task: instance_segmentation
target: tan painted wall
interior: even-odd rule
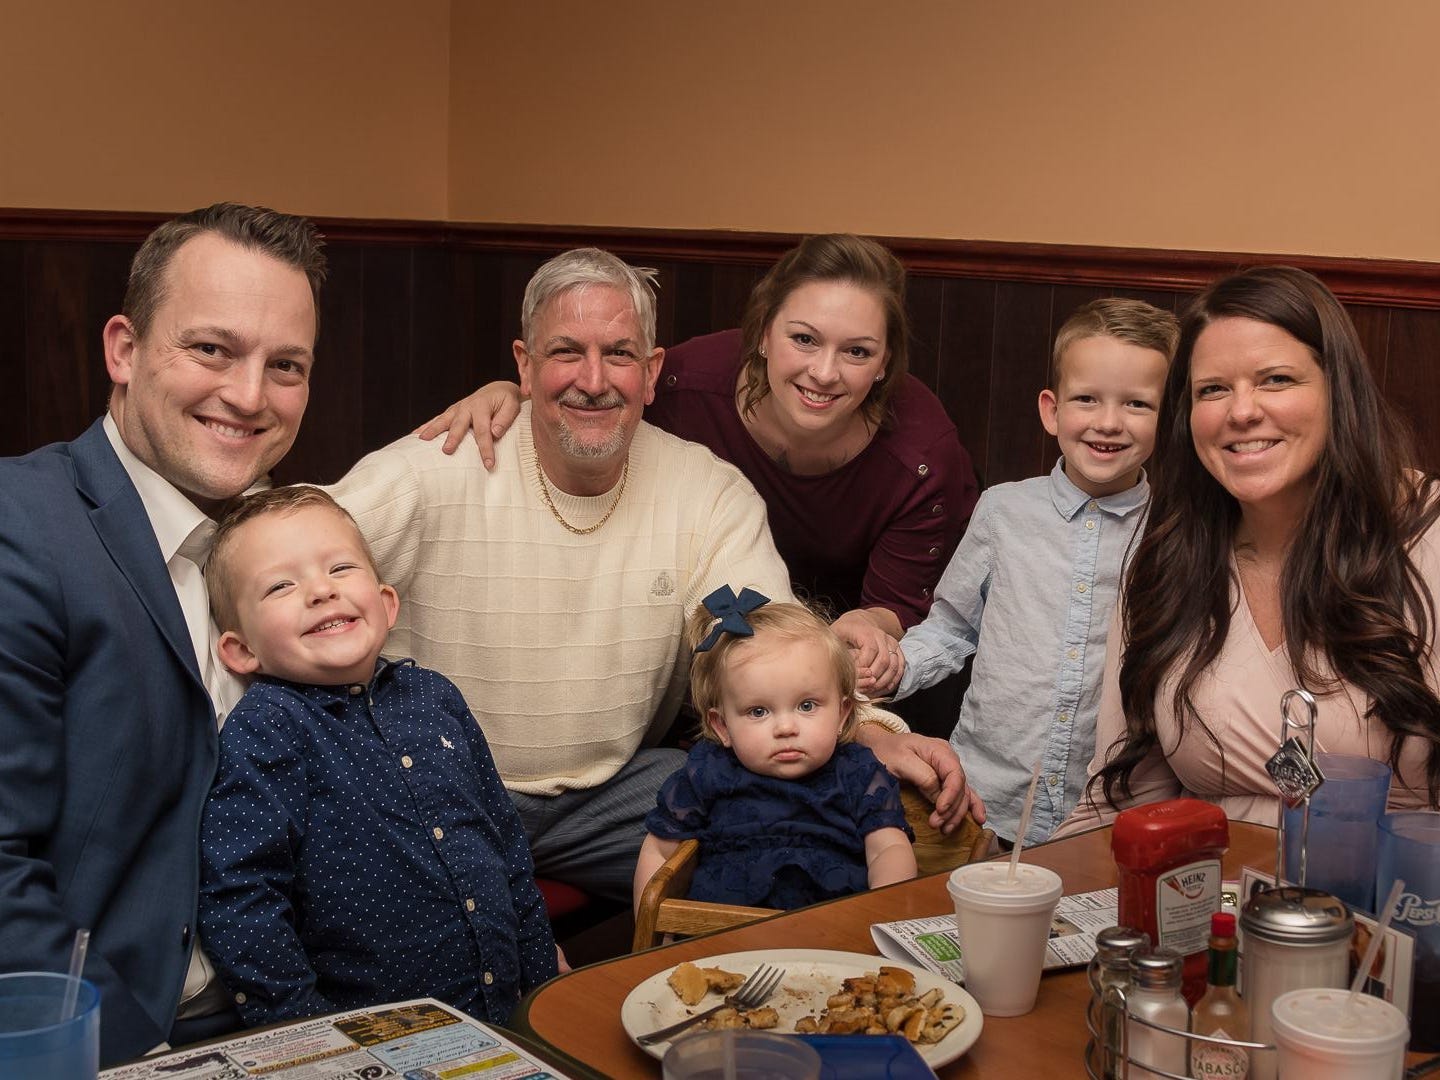
[[[1431,0],[1218,0],[1201,5],[1172,0],[725,0],[167,0],[0,0],[0,206],[175,210],[224,197],[264,202],[297,212],[341,216],[798,231],[841,229],[892,235],[1440,259],[1440,80],[1432,76],[1440,10]]]
[[[1197,4],[1174,0],[725,0],[552,0],[482,3],[456,0],[452,16],[451,217],[469,220],[794,231],[849,230],[889,235],[1440,259],[1440,81],[1435,75],[1440,6],[1427,0],[1222,0]]]
[[[265,203],[293,212],[337,216],[443,218],[447,212],[450,0],[63,0],[0,0],[0,206],[176,211],[222,199]]]

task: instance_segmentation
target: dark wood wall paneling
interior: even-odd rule
[[[489,226],[324,220],[332,271],[323,297],[320,353],[307,418],[280,480],[333,480],[363,454],[414,428],[457,397],[490,378],[513,377],[512,349],[525,282],[545,257],[569,247],[593,242],[660,271],[659,340],[671,343],[737,324],[751,285],[797,237],[767,234]],[[1440,266],[1420,263],[913,240],[887,240],[911,270],[912,368],[943,400],[987,485],[1045,472],[1057,450],[1038,422],[1035,397],[1044,384],[1053,334],[1071,310],[1095,297],[1126,294],[1177,311],[1204,282],[1243,265],[1289,261],[1318,273],[1348,304],[1384,392],[1416,429],[1424,465],[1440,468]],[[0,379],[10,390],[9,423],[0,426],[0,454],[16,454],[50,441],[71,438],[103,412],[108,386],[99,339],[102,325],[120,306],[128,261],[139,241],[162,217],[142,214],[0,211]]]

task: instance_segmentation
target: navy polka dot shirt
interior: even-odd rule
[[[250,687],[221,730],[219,770],[202,818],[201,938],[246,1022],[255,1025],[419,996],[433,996],[482,1019],[504,1024],[522,994],[557,973],[554,943],[523,828],[498,774],[484,737],[455,686],[439,674],[405,662],[380,661],[369,685],[315,687],[262,678]]]

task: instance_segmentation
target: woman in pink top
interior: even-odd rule
[[[1440,701],[1433,650],[1440,576],[1440,507],[1434,479],[1414,471],[1410,443],[1379,393],[1350,318],[1334,296],[1314,277],[1300,270],[1271,266],[1216,281],[1194,301],[1184,320],[1161,411],[1146,531],[1134,554],[1110,639],[1089,794],[1063,831],[1071,831],[1127,805],[1187,794],[1218,802],[1232,818],[1273,824],[1278,800],[1264,764],[1279,746],[1280,696],[1293,687],[1307,688],[1318,700],[1317,745],[1327,751],[1387,759],[1396,774],[1389,802],[1397,809],[1440,805]]]

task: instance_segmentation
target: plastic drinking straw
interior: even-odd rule
[[[1404,880],[1396,878],[1387,899],[1379,914],[1379,920],[1358,968],[1344,1006],[1344,1015],[1348,1021],[1352,1014],[1353,1004],[1359,995],[1381,945],[1383,937],[1394,915],[1397,903],[1405,885]]]
[[[1009,871],[1007,877],[1007,884],[1014,884],[1021,851],[1032,814],[1036,791],[1042,768],[1043,756],[1036,763],[1023,805],[1014,845],[1012,849]]]
[[[67,983],[60,1016],[60,1022],[64,1023],[72,1018],[76,1008],[81,974],[88,949],[91,931],[84,928],[77,930],[72,950]]]

